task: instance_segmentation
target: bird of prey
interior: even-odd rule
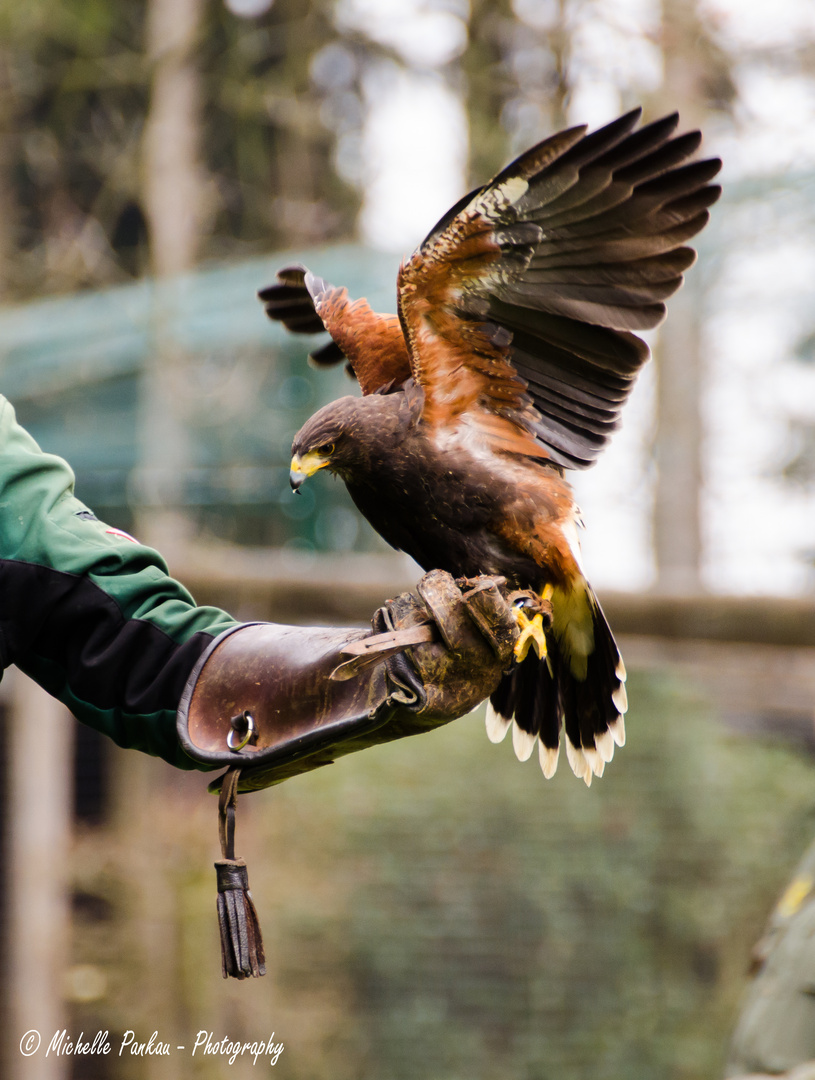
[[[276,283],[258,293],[270,317],[297,333],[328,331],[331,341],[311,356],[318,365],[347,360],[363,396],[346,396],[317,411],[294,437],[290,479],[294,488],[322,467],[342,478],[356,506],[388,543],[412,556],[421,566],[467,577],[494,573],[541,599],[536,615],[518,608],[521,631],[515,661],[489,702],[486,730],[495,743],[512,727],[515,752],[525,761],[537,745],[544,776],[555,774],[563,728],[567,758],[575,774],[589,784],[624,742],[625,669],[610,629],[580,563],[578,512],[565,471],[590,466],[608,441],[649,349],[636,333],[656,327],[696,253],[685,243],[704,227],[721,188],[710,183],[722,165],[718,159],[691,161],[702,139],[697,131],[676,136],[677,114],[640,127],[638,109],[587,135],[585,125],[564,130],[526,151],[488,183],[465,196],[445,214],[397,274],[397,315],[382,315],[298,265],[279,271]]]

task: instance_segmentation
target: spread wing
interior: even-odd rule
[[[364,394],[374,393],[393,385],[401,385],[411,374],[408,351],[398,318],[394,315],[383,315],[373,312],[365,300],[350,301],[346,289],[332,286],[311,274],[305,267],[296,265],[277,271],[277,283],[259,291],[258,295],[270,319],[282,322],[287,329],[295,333],[315,334],[328,331],[332,337],[328,343],[310,354],[310,360],[318,366],[330,365],[346,360],[351,371],[356,377]]]
[[[424,391],[423,419],[439,433],[472,430],[492,447],[546,457],[563,466],[580,468],[591,464],[606,443],[649,349],[635,332],[653,328],[665,317],[665,300],[677,290],[696,253],[684,244],[704,227],[721,189],[709,183],[722,166],[718,159],[687,163],[702,141],[698,131],[675,137],[676,114],[636,130],[640,109],[588,135],[584,126],[561,132],[521,155],[488,184],[463,199],[438,223],[398,275],[399,310],[415,379]]]

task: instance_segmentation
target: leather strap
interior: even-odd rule
[[[235,831],[238,785],[241,769],[236,766],[232,766],[223,777],[219,797],[219,833],[222,856],[224,860],[235,860]]]
[[[364,638],[346,645],[341,651],[341,655],[352,657],[331,671],[330,679],[334,681],[345,681],[355,676],[365,669],[382,662],[411,645],[433,642],[439,640],[438,630],[433,623],[428,622],[402,630],[394,630]]]

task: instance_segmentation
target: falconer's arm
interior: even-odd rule
[[[374,633],[415,636],[417,625],[426,627],[419,641],[392,654],[386,649],[370,663],[354,658],[354,645],[372,633],[358,628],[308,628],[241,623],[220,609],[197,606],[188,591],[169,575],[161,555],[101,521],[73,495],[74,475],[65,460],[44,452],[17,421],[11,404],[0,396],[0,671],[14,663],[80,719],[122,746],[158,756],[179,768],[208,770],[232,763],[240,753],[246,786],[265,786],[364,746],[421,732],[462,715],[491,693],[511,659],[517,624],[500,585],[489,579],[460,586],[438,571],[419,582],[418,595],[408,593],[386,603],[374,616]],[[253,738],[238,751],[232,720],[245,713],[252,715]]]

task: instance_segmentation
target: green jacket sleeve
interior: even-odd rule
[[[156,755],[181,768],[196,767],[179,746],[175,732],[175,714],[185,683],[197,660],[214,637],[237,623],[228,614],[214,608],[198,607],[184,587],[170,577],[158,553],[101,522],[73,495],[74,477],[68,465],[58,457],[46,454],[17,422],[11,404],[0,395],[0,670],[14,663],[69,708],[79,720],[99,730],[120,745]]]

